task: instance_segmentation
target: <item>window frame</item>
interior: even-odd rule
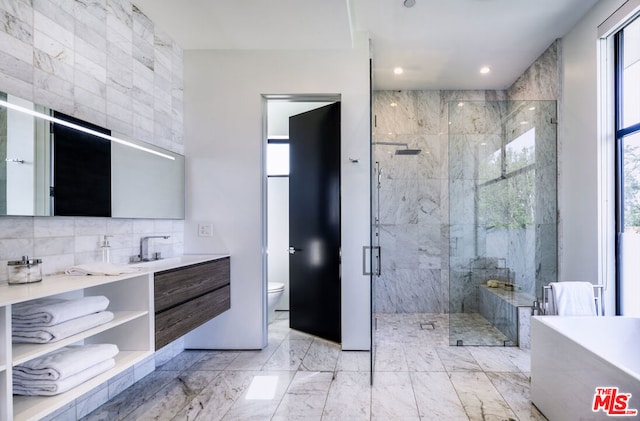
[[[616,293],[615,300],[616,310],[615,314],[620,316],[622,305],[622,266],[621,255],[622,251],[620,238],[625,229],[624,200],[624,139],[629,136],[640,133],[640,121],[625,127],[623,124],[624,120],[624,85],[625,81],[624,74],[625,67],[624,56],[624,30],[631,24],[640,20],[640,14],[627,22],[616,31],[613,36],[613,58],[614,68],[613,72],[614,94],[614,121],[615,145],[614,158],[615,208],[614,212],[615,218],[615,275]]]

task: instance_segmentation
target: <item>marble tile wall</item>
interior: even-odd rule
[[[142,140],[179,153],[184,153],[183,132],[183,61],[181,48],[174,42],[129,0],[13,0],[0,2],[0,91],[15,95],[112,130],[114,136]],[[42,258],[44,274],[60,272],[71,265],[101,260],[99,246],[102,235],[111,235],[111,261],[119,263],[127,262],[130,256],[138,254],[140,237],[150,235],[170,235],[168,240],[156,239],[150,247],[168,257],[183,254],[184,223],[180,220],[124,219],[69,217],[0,217],[0,282],[7,281],[6,262],[24,255]],[[179,339],[147,359],[62,408],[53,419],[79,419],[153,371],[156,367],[184,350],[183,342]]]
[[[380,228],[380,239],[382,250],[382,275],[376,279],[374,287],[376,312],[423,312],[444,313],[449,311],[449,189],[469,189],[471,185],[462,183],[450,187],[449,180],[450,167],[449,160],[450,148],[465,149],[471,141],[477,141],[466,124],[475,124],[472,113],[464,115],[469,120],[460,127],[450,128],[448,103],[466,100],[485,101],[506,98],[506,92],[496,91],[376,91],[373,96],[374,131],[372,141],[406,143],[410,148],[422,149],[419,155],[395,155],[395,150],[405,146],[379,145],[374,146],[374,159],[381,167],[379,198]],[[449,130],[460,130],[459,142],[449,142]],[[464,173],[466,167],[461,161],[456,171]],[[474,256],[474,250],[468,249],[468,257]],[[467,226],[459,226],[463,231]]]
[[[374,142],[408,143],[410,148],[422,148],[420,155],[395,155],[394,150],[405,146],[374,145],[374,159],[381,167],[379,195],[380,241],[382,252],[382,275],[374,281],[375,311],[395,313],[461,311],[464,305],[470,311],[478,311],[478,285],[490,277],[520,283],[522,289],[533,294],[557,275],[556,138],[555,127],[548,124],[553,116],[557,121],[555,101],[541,104],[530,123],[537,127],[536,138],[541,139],[536,146],[535,194],[532,200],[536,221],[523,230],[478,229],[476,215],[468,211],[477,205],[474,190],[479,178],[474,165],[481,147],[496,150],[505,139],[514,139],[526,130],[521,121],[532,105],[519,109],[506,100],[558,100],[560,90],[559,61],[561,44],[556,40],[507,91],[377,91],[373,93]],[[476,256],[502,257],[506,262],[479,268],[474,266]],[[544,129],[539,128],[543,119],[547,123]],[[457,198],[455,206],[450,205],[451,198]],[[486,174],[486,180],[496,175]]]
[[[486,286],[480,286],[479,290],[480,294],[479,301],[479,313],[487,319],[491,324],[505,335],[513,344],[518,344],[519,348],[530,349],[530,322],[532,310],[531,308],[532,302],[529,294],[516,291],[509,291],[502,288],[490,288]]]
[[[112,130],[114,136],[138,139],[180,153],[184,152],[183,127],[183,51],[174,41],[128,0],[17,0],[0,2],[0,91],[10,93]],[[100,235],[112,235],[112,262],[126,262],[130,256],[138,254],[139,238],[145,235],[171,235],[170,240],[157,240],[152,247],[168,256],[182,254],[184,230],[183,221],[85,218],[0,217],[0,266],[25,254],[43,259],[45,273],[55,273],[71,265],[99,259]],[[0,282],[6,281],[6,270],[1,270]]]
[[[6,193],[7,165],[6,161],[7,141],[6,109],[2,108],[0,111],[0,214],[6,213]],[[3,99],[1,94],[0,99]]]

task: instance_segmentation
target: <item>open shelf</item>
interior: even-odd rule
[[[39,283],[20,285],[0,285],[0,421],[39,420],[80,398],[136,364],[153,355],[155,348],[154,272],[158,270],[171,270],[175,268],[187,267],[229,256],[189,256],[173,261],[168,260],[156,264],[149,269],[134,273],[115,276],[78,276],[56,275],[47,276]],[[115,358],[116,366],[68,391],[55,396],[27,396],[13,395],[13,367],[72,344],[115,344],[120,351]],[[103,295],[109,299],[107,310],[114,313],[114,320],[53,343],[37,344],[12,344],[12,319],[11,315],[12,305],[47,297],[73,298]]]
[[[128,322],[147,315],[148,311],[119,311],[114,313],[114,319],[109,322],[56,342],[41,344],[13,344],[13,358],[12,365],[15,366],[63,347],[80,341]]]
[[[15,395],[13,399],[14,413],[14,421],[39,419],[60,408],[105,382],[137,363],[152,355],[153,351],[120,351],[116,357],[116,366],[105,372],[64,393],[54,396],[23,396]]]
[[[0,358],[0,421],[21,420],[39,420],[94,389],[153,354],[153,276],[149,273],[138,273],[121,276],[94,276],[78,277],[59,275],[48,276],[40,283],[32,285],[21,285],[10,288],[0,285]],[[120,351],[116,357],[115,367],[64,393],[52,397],[42,396],[25,396],[13,395],[12,372],[14,367],[69,345],[70,344],[108,343],[117,345]],[[57,297],[70,298],[103,295],[109,299],[107,310],[113,312],[115,318],[111,321],[55,342],[40,344],[24,343],[12,344],[11,308],[15,304],[46,297]]]

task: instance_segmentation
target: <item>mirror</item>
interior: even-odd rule
[[[26,216],[109,216],[119,218],[184,219],[184,202],[185,163],[184,156],[147,143],[112,135],[110,131],[73,118],[11,95],[0,93],[0,215]]]
[[[143,214],[145,218],[164,219],[184,219],[184,199],[185,169],[183,156],[148,144],[136,143],[145,148],[139,149],[123,144],[112,142],[111,147],[112,181],[112,217],[131,218],[138,218]],[[148,151],[155,151],[161,154],[154,154]]]

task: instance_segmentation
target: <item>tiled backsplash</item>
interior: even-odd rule
[[[142,140],[183,154],[183,50],[135,6],[128,0],[98,0],[80,1],[58,0],[15,0],[0,2],[0,90],[26,99],[112,130],[114,135]],[[184,221],[94,218],[32,217],[0,217],[0,265],[25,255],[43,259],[44,274],[59,272],[72,265],[101,259],[100,243],[103,235],[111,235],[111,261],[121,263],[138,254],[140,237],[147,235],[170,235],[169,240],[153,239],[150,248],[168,257],[183,253]],[[0,271],[0,282],[6,282],[7,274],[3,267]]]
[[[184,223],[180,220],[157,220],[61,217],[0,217],[0,275],[0,282],[6,282],[8,275],[5,268],[8,260],[19,260],[22,255],[43,259],[43,274],[59,273],[73,265],[102,260],[101,243],[104,235],[110,235],[110,261],[114,263],[128,263],[131,257],[139,254],[140,237],[151,235],[167,235],[169,239],[152,239],[149,246],[150,252],[160,252],[166,257],[183,254],[183,241]]]

